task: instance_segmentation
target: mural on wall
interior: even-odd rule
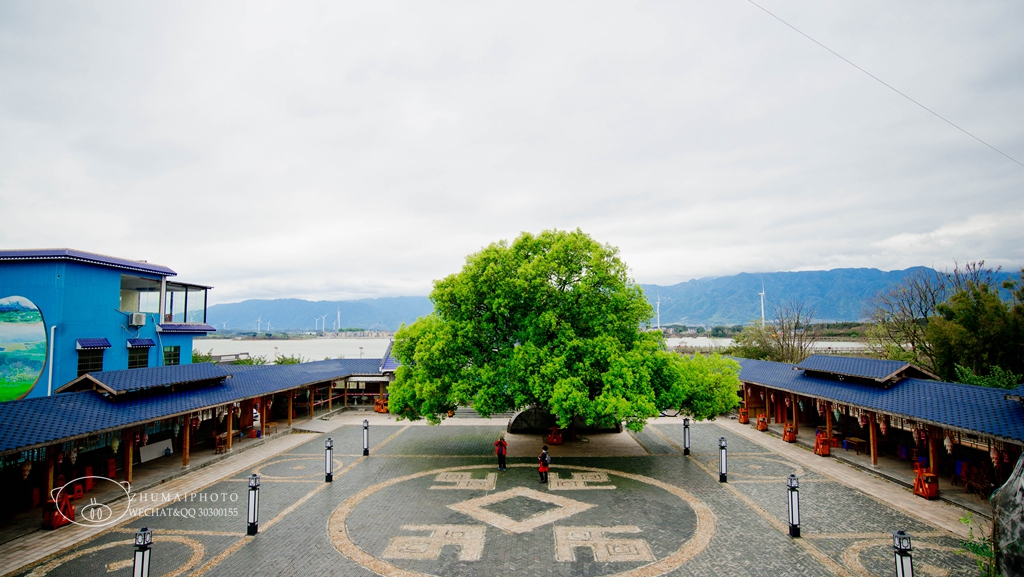
[[[26,396],[36,384],[42,372],[46,360],[47,346],[46,332],[41,313],[36,305],[26,298],[17,296],[0,298],[0,401],[14,400]]]

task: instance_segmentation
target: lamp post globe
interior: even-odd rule
[[[254,473],[249,478],[248,483],[247,520],[248,524],[247,531],[247,535],[254,536],[258,534],[259,512],[259,494],[260,482],[259,475]]]
[[[149,577],[150,571],[150,561],[152,538],[152,531],[146,527],[142,527],[135,535],[134,545],[135,549],[133,559],[133,577]]]
[[[788,505],[789,535],[794,538],[800,538],[800,519],[799,496],[799,482],[798,477],[794,474],[790,474],[787,479]]]
[[[725,437],[720,437],[719,441],[720,457],[719,466],[720,464],[720,475],[719,479],[721,483],[727,482],[727,442]]]
[[[913,577],[913,565],[911,552],[912,548],[911,539],[911,535],[902,530],[893,533],[894,560],[897,577]]]
[[[325,482],[333,482],[333,439],[328,437],[325,441]]]
[[[362,435],[363,445],[363,456],[369,456],[369,432],[368,434],[369,425],[368,420],[364,419],[363,424],[363,431]]]
[[[683,449],[684,447],[683,455],[690,455],[690,420],[688,417],[684,417],[683,422]]]

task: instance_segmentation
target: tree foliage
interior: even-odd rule
[[[920,273],[874,298],[872,316],[876,323],[870,337],[876,351],[884,358],[908,361],[933,372],[944,379],[990,386],[1006,386],[1024,372],[1024,269],[1019,280],[1006,281],[1002,286],[1006,293],[1001,293],[994,283],[998,269],[985,268],[984,261],[956,265],[952,273]]]
[[[668,408],[681,409],[703,420],[737,405],[738,365],[717,357],[710,361],[686,359],[667,351],[660,332],[644,332],[639,329],[654,312],[639,287],[628,278],[628,271],[614,247],[600,244],[578,229],[574,231],[546,231],[536,235],[524,233],[511,244],[501,240],[468,257],[462,271],[437,282],[430,296],[436,311],[397,331],[393,352],[402,363],[390,388],[389,407],[399,417],[437,422],[457,406],[469,405],[484,415],[536,406],[549,410],[563,427],[579,416],[588,424],[606,426],[621,422],[638,431],[649,418]],[[697,379],[722,391],[705,392],[698,389]]]
[[[800,303],[785,302],[774,307],[770,322],[762,325],[759,322],[746,327],[735,339],[735,343],[730,352],[739,357],[790,363],[798,363],[806,358],[816,337],[816,328],[813,323],[814,311]]]

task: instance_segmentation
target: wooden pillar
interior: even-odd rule
[[[826,402],[826,437],[831,444],[832,436],[832,421],[833,417],[832,410],[832,406],[831,402]]]
[[[122,445],[124,449],[123,458],[123,468],[124,480],[130,483],[133,481],[133,463],[134,455],[135,437],[133,428],[128,428],[123,430]]]
[[[227,407],[226,430],[227,434],[226,445],[226,450],[230,452],[232,448],[232,436],[233,438],[232,430],[233,408],[233,404],[228,404]]]
[[[797,400],[795,394],[791,393],[790,395],[793,415],[793,420],[794,432],[798,434],[799,432],[799,424],[798,426],[799,418]]]
[[[869,412],[869,434],[871,458],[873,467],[878,465],[878,453],[876,427],[876,414],[873,412]]]
[[[936,431],[933,427],[929,426],[928,446],[929,452],[929,469],[931,473],[938,474],[938,454],[935,436]]]
[[[294,395],[294,391],[289,391],[288,394],[287,419],[288,425],[290,427],[292,426],[293,406]]]
[[[190,455],[190,439],[191,417],[187,415],[182,433],[182,467],[188,467]]]
[[[55,475],[56,447],[51,445],[46,448],[46,494],[43,499],[46,501],[52,500],[52,494],[54,487]]]
[[[765,386],[765,404],[766,408],[765,410],[766,418],[770,422],[771,418],[772,420],[771,394],[770,390]]]
[[[331,412],[333,405],[333,383],[329,381],[327,385],[328,397],[328,411]]]
[[[308,413],[309,419],[313,419],[313,404],[314,394],[315,388],[311,386],[307,388],[308,394],[309,394],[308,399]]]
[[[261,398],[260,407],[261,438],[266,436],[267,410],[267,398]]]
[[[348,387],[348,382],[346,379],[343,383],[343,403],[346,408],[348,405],[347,395]]]

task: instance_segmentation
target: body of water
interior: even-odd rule
[[[269,339],[247,340],[221,339],[198,339],[193,342],[193,348],[205,353],[210,352],[214,355],[236,354],[245,352],[254,357],[263,355],[271,362],[277,355],[288,356],[301,355],[303,359],[314,360],[322,360],[326,358],[382,358],[391,339],[383,338],[362,338],[356,339],[334,338],[317,338],[313,339],[279,340]]]
[[[734,344],[733,340],[729,338],[689,337],[682,338],[671,338],[665,339],[669,349],[679,346],[707,349],[712,348],[723,348],[728,347]],[[840,350],[866,350],[869,348],[867,343],[855,341],[819,341],[811,344],[811,348],[816,352],[820,352],[826,354],[829,349]]]

